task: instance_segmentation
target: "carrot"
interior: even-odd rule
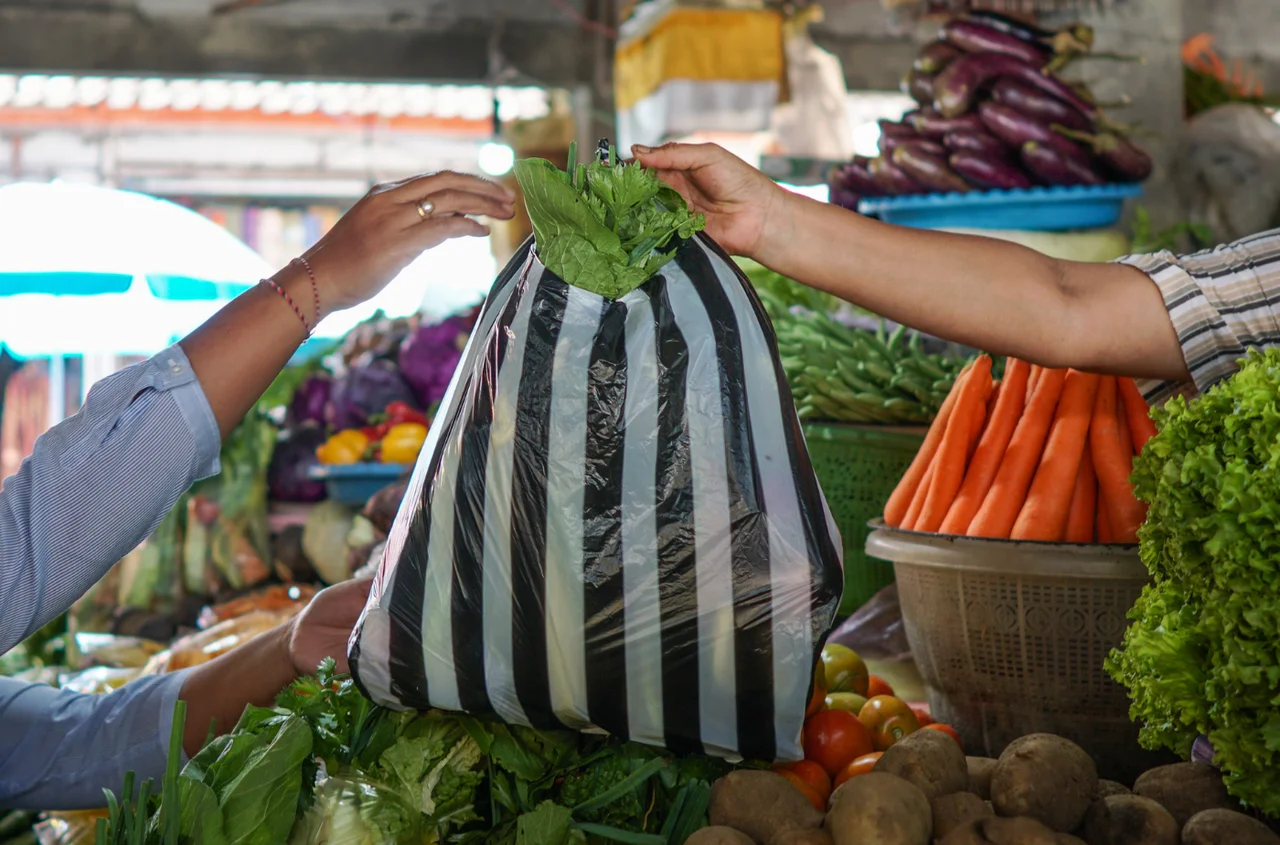
[[[1087,441],[1100,376],[1070,369],[1067,373],[1062,393],[1041,459],[1024,504],[1010,535],[1012,539],[1059,542],[1064,538],[1073,493]]]
[[[1017,425],[989,490],[967,532],[969,536],[992,538],[1008,538],[1022,508],[1028,488],[1036,471],[1065,381],[1067,371],[1044,369],[1031,401]]]
[[[914,531],[937,532],[962,483],[974,429],[979,423],[978,414],[985,414],[985,400],[991,393],[991,358],[983,354],[975,362],[973,369],[969,371],[961,388],[953,414],[933,462],[935,470],[922,511]]]
[[[1023,413],[1027,382],[1032,368],[1024,361],[1009,358],[1005,372],[1005,376],[996,394],[996,400],[987,426],[975,451],[961,487],[940,528],[943,534],[964,534],[981,506],[995,477],[1018,422]]]
[[[1146,444],[1157,432],[1147,404],[1133,379],[1123,378],[1118,380],[1118,385],[1128,426],[1131,436],[1135,454],[1140,454]]]
[[[1120,439],[1122,454],[1128,455],[1131,459],[1135,453],[1134,445],[1128,420],[1124,406],[1118,402],[1116,410],[1117,412],[1117,432]],[[1117,387],[1119,392],[1119,385],[1120,379],[1117,379]]]
[[[1030,405],[1032,397],[1041,377],[1043,370],[1039,365],[1030,365],[1030,369],[1027,384],[1025,401],[1024,405]]]
[[[1108,514],[1108,510],[1100,487],[1097,492],[1097,507],[1096,526],[1098,543],[1111,544],[1115,542],[1114,533],[1111,529]],[[1090,457],[1090,464],[1092,467],[1092,461]]]
[[[1136,543],[1138,529],[1145,518],[1145,506],[1135,498],[1129,479],[1133,460],[1131,450],[1126,454],[1120,432],[1117,401],[1118,391],[1115,378],[1107,378],[1098,389],[1090,430],[1090,444],[1102,500],[1106,503],[1107,517],[1115,543]]]
[[[905,519],[917,490],[921,484],[942,439],[956,401],[962,383],[970,369],[971,364],[961,372],[947,397],[944,401],[918,452],[886,504],[884,518],[885,523],[892,527],[907,527]]]
[[[1097,482],[1090,451],[1087,446],[1081,459],[1074,492],[1071,500],[1064,540],[1069,543],[1089,543],[1094,541],[1097,522]]]
[[[927,498],[930,486],[935,473],[935,464],[931,463],[925,473],[914,494],[907,512],[900,527],[907,530],[915,530],[917,524]]]

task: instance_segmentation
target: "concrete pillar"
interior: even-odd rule
[[[1170,175],[1183,124],[1183,82],[1180,49],[1183,38],[1183,0],[1126,0],[1106,11],[1043,21],[1048,25],[1059,25],[1078,18],[1093,26],[1097,33],[1096,52],[1142,56],[1142,63],[1090,59],[1077,63],[1068,75],[1085,80],[1100,102],[1116,101],[1127,95],[1133,106],[1106,110],[1109,115],[1121,123],[1139,125],[1144,132],[1134,139],[1153,155],[1156,170],[1146,186],[1146,194],[1140,201],[1151,211],[1153,226],[1164,227],[1181,221],[1185,216],[1178,206]]]

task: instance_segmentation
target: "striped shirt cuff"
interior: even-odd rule
[[[1159,289],[1180,343],[1183,356],[1195,384],[1176,381],[1138,380],[1138,386],[1151,406],[1161,405],[1173,396],[1180,395],[1190,398],[1234,372],[1234,358],[1213,357],[1208,367],[1196,367],[1195,363],[1205,348],[1239,347],[1238,339],[1230,332],[1194,277],[1183,268],[1174,254],[1166,251],[1158,253],[1128,256],[1118,259],[1114,263],[1131,266],[1147,275]]]
[[[190,363],[181,346],[175,345],[151,359],[156,386],[172,397],[195,440],[194,480],[200,480],[219,474],[220,468],[221,433],[216,418]]]

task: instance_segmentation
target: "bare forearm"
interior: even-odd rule
[[[289,626],[285,625],[261,635],[238,648],[190,671],[182,687],[180,698],[187,702],[187,715],[184,733],[184,749],[189,757],[199,752],[213,724],[219,736],[232,730],[247,706],[270,706],[280,691],[295,679],[296,674],[289,650]]]
[[[1139,271],[1123,266],[1058,261],[1021,246],[999,240],[886,225],[832,206],[797,197],[791,200],[780,230],[769,236],[759,259],[776,271],[892,319],[934,335],[999,354],[1013,355],[1044,366],[1070,367],[1172,380],[1186,376],[1179,346],[1156,287]]]

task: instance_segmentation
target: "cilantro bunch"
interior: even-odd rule
[[[1208,734],[1233,795],[1270,815],[1280,815],[1280,350],[1252,351],[1237,374],[1190,403],[1175,397],[1157,415],[1160,431],[1135,462],[1135,493],[1150,506],[1148,519],[1140,534],[1142,558],[1153,578],[1130,614],[1133,624],[1107,664],[1112,676],[1130,689],[1132,717],[1142,725],[1141,738],[1145,746],[1170,748],[1186,756],[1197,735]]]
[[[515,175],[522,189],[533,229],[539,258],[545,266],[568,283],[611,299],[619,298],[644,283],[674,256],[675,247],[706,227],[703,215],[693,215],[680,195],[640,165],[618,163],[615,149],[609,146],[599,160],[589,163],[576,162],[576,144],[570,147],[568,171],[562,171],[544,159],[524,159],[515,164]]]

